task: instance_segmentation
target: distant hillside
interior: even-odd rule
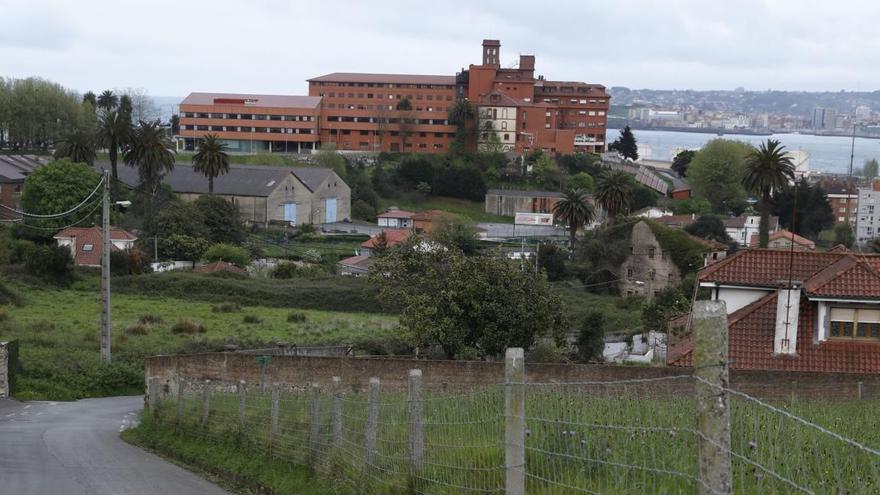
[[[880,91],[866,92],[854,92],[850,91],[830,92],[762,91],[729,90],[719,91],[630,89],[625,87],[613,87],[608,90],[612,96],[612,103],[615,108],[637,104],[648,104],[665,107],[683,107],[692,106],[701,110],[741,112],[766,112],[810,116],[815,106],[831,108],[841,112],[852,112],[858,105],[866,105],[876,111],[880,110]]]

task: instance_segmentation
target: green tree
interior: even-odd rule
[[[580,189],[587,192],[593,192],[595,185],[593,177],[589,174],[585,172],[579,172],[569,178],[567,182],[567,187],[570,189]]]
[[[595,217],[595,211],[588,195],[583,189],[569,189],[563,193],[563,196],[554,204],[553,209],[554,214],[559,221],[567,225],[570,237],[570,247],[573,253],[575,248],[577,231],[593,221]]]
[[[712,212],[712,206],[705,197],[695,197],[682,200],[673,200],[669,202],[669,207],[675,215],[697,214],[698,215],[708,214]]]
[[[430,239],[439,244],[448,248],[458,249],[467,256],[477,254],[479,247],[479,242],[476,230],[469,225],[458,222],[449,222],[430,233]]]
[[[620,136],[608,146],[609,151],[614,151],[624,157],[633,161],[638,160],[639,156],[637,142],[635,137],[629,125],[626,125],[620,132]]]
[[[727,214],[732,210],[741,210],[744,204],[746,193],[742,183],[745,165],[745,158],[753,148],[748,144],[737,141],[722,139],[713,139],[696,153],[688,168],[688,179],[695,197],[707,199],[712,206],[712,210],[717,213]]]
[[[200,260],[210,244],[206,239],[177,234],[159,238],[159,250],[160,258],[165,260],[184,261],[191,261],[194,266],[196,261]]]
[[[104,90],[97,98],[97,107],[105,111],[110,111],[118,105],[119,101],[119,97],[114,94],[112,90]]]
[[[96,158],[95,141],[93,133],[85,130],[76,129],[66,134],[57,145],[56,149],[53,155],[54,159],[69,159],[74,162],[93,165]]]
[[[683,291],[681,287],[668,287],[659,291],[652,301],[646,302],[642,310],[642,321],[644,329],[665,332],[667,328],[667,322],[671,318],[690,312],[691,308],[691,295]]]
[[[172,143],[164,131],[159,126],[157,122],[147,122],[141,121],[133,131],[130,143],[124,154],[124,160],[126,165],[137,168],[141,185],[143,188],[146,199],[145,204],[145,224],[148,230],[152,229],[153,211],[153,200],[158,190],[165,173],[173,170],[175,161]]]
[[[169,120],[169,125],[171,126],[172,134],[176,136],[180,134],[180,118],[178,114],[172,114]]]
[[[120,115],[118,111],[106,111],[99,118],[97,130],[97,136],[99,141],[108,151],[108,156],[111,164],[112,186],[113,198],[119,198],[118,183],[118,153],[130,140],[132,133],[131,120],[124,115]]]
[[[596,185],[595,198],[597,204],[604,208],[607,214],[606,219],[606,223],[613,223],[618,215],[624,212],[629,204],[629,200],[632,187],[632,180],[629,174],[619,170],[617,171],[610,171],[605,173],[599,177]]]
[[[154,224],[156,233],[159,238],[168,237],[172,235],[182,235],[195,238],[208,238],[209,234],[202,210],[196,207],[194,203],[177,200],[172,202],[160,210],[156,215]]]
[[[834,223],[835,216],[825,191],[820,187],[809,183],[804,177],[797,182],[797,187],[788,187],[774,192],[772,199],[773,208],[772,213],[779,217],[780,224],[785,228],[807,238],[816,240],[820,232],[831,228]],[[796,205],[794,225],[791,216]],[[795,205],[795,195],[797,196]]]
[[[532,172],[535,177],[543,187],[557,190],[561,188],[561,183],[563,179],[563,175],[555,160],[547,154],[541,154],[533,165]]]
[[[79,95],[55,83],[37,78],[17,79],[0,79],[0,137],[6,145],[14,150],[27,149],[46,149],[52,146],[67,134],[77,129],[84,130],[89,128],[94,118],[94,107],[87,103],[83,103]]]
[[[405,244],[391,249],[383,256],[376,259],[370,277],[380,291],[380,298],[384,303],[402,307],[400,321],[411,344],[425,349],[439,344],[448,359],[468,351],[478,357],[501,355],[507,347],[530,348],[540,336],[550,336],[560,341],[567,327],[560,298],[553,292],[542,275],[520,270],[519,265],[499,256],[465,256],[457,249],[416,249],[415,245]]]
[[[779,141],[768,139],[766,143],[761,143],[758,149],[752,151],[746,156],[743,184],[746,189],[758,195],[760,200],[759,247],[767,248],[769,241],[769,221],[771,209],[771,196],[774,191],[780,190],[788,186],[789,182],[794,180],[794,166],[791,158]]]
[[[56,284],[63,286],[67,286],[73,281],[74,267],[74,262],[69,248],[55,245],[50,245],[46,246],[38,244],[30,244],[26,252],[25,261],[25,270],[30,274],[44,279]]]
[[[250,254],[245,248],[228,244],[219,243],[211,246],[203,253],[203,260],[208,263],[220,261],[231,263],[241,268],[245,268],[250,262]]]
[[[862,169],[863,176],[867,181],[871,181],[880,175],[880,164],[878,164],[878,160],[875,158],[866,161]]]
[[[244,225],[241,220],[238,206],[231,201],[221,196],[213,195],[201,195],[192,204],[202,222],[206,230],[205,236],[210,242],[238,245],[244,242],[246,235]]]
[[[94,92],[90,91],[87,91],[83,96],[82,100],[84,103],[88,103],[97,108],[97,98]]]
[[[404,97],[403,99],[399,100],[396,106],[396,110],[401,111],[411,111],[413,108],[410,100],[409,97]]]
[[[556,281],[563,280],[569,277],[569,271],[565,261],[569,258],[568,253],[553,242],[543,242],[538,244],[537,257],[538,268],[545,273],[549,281]]]
[[[720,217],[713,215],[702,215],[684,229],[688,233],[701,238],[712,240],[726,244],[732,242],[726,231],[724,224]]]
[[[94,191],[101,179],[100,174],[88,165],[64,159],[50,162],[46,165],[37,169],[25,179],[21,199],[22,209],[30,213],[44,215],[54,214],[68,211],[78,205]],[[90,210],[96,207],[100,198],[100,191],[86,204],[90,207],[60,219],[42,220],[25,216],[24,223],[43,229],[49,229],[44,237],[50,237],[55,234],[49,230],[59,228],[81,218]]]
[[[207,134],[200,140],[197,152],[192,158],[193,167],[195,171],[204,175],[208,178],[208,188],[209,194],[213,194],[214,190],[214,179],[229,172],[229,156],[225,151],[226,145],[220,140],[216,134]]]
[[[346,179],[346,171],[347,161],[336,149],[334,145],[330,144],[323,144],[315,157],[317,164],[321,167],[332,169],[337,175],[344,180]]]
[[[473,135],[476,130],[475,122],[476,116],[476,110],[467,99],[458,99],[449,111],[448,116],[449,123],[456,126],[455,138],[450,148],[450,154],[454,156],[462,155],[468,147],[468,140],[473,141]]]
[[[576,357],[577,361],[584,363],[601,360],[604,347],[604,339],[606,323],[604,315],[600,312],[592,311],[585,316],[581,323],[578,333],[576,343]]]
[[[851,248],[855,242],[855,235],[852,226],[847,223],[837,223],[833,228],[834,240],[836,244],[842,245],[848,248]]]
[[[692,150],[683,150],[674,157],[671,168],[674,171],[681,177],[686,177],[688,168],[691,162],[696,155],[696,151]]]

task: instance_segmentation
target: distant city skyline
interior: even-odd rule
[[[706,2],[694,0],[557,2],[548,10],[530,2],[467,2],[460,0],[432,3],[395,1],[368,3],[342,0],[330,6],[317,2],[198,0],[183,2],[156,0],[148,5],[122,1],[0,0],[0,57],[4,62],[0,77],[40,76],[81,92],[109,88],[140,87],[157,96],[184,96],[191,91],[305,94],[308,78],[336,71],[379,71],[453,75],[464,61],[480,62],[479,43],[483,38],[502,39],[502,67],[515,63],[520,53],[538,55],[537,72],[558,78],[634,88],[714,90],[741,88],[750,90],[873,91],[880,80],[880,37],[875,36],[874,19],[880,18],[880,3],[851,0],[836,3],[831,9],[826,2],[785,0]]]

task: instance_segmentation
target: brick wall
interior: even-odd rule
[[[503,379],[503,362],[439,361],[404,359],[291,356],[272,356],[265,365],[260,364],[258,356],[233,353],[211,353],[182,356],[157,356],[146,360],[145,379],[157,378],[165,393],[175,392],[179,377],[189,384],[196,385],[208,380],[215,386],[231,385],[242,380],[254,384],[264,383],[292,387],[301,387],[311,383],[329,385],[333,376],[340,376],[345,388],[363,391],[370,377],[380,377],[384,389],[405,389],[409,369],[422,369],[425,388],[474,388],[501,383]],[[861,382],[862,398],[880,398],[880,376],[870,375],[739,370],[731,372],[732,388],[764,398],[796,398],[855,399]],[[527,381],[534,383],[603,381],[657,378],[691,374],[690,368],[674,367],[645,367],[606,365],[528,364],[526,368]],[[657,386],[657,391],[690,393],[690,382],[673,380]]]

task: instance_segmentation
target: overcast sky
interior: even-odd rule
[[[0,0],[0,77],[44,77],[80,91],[141,86],[155,96],[181,96],[193,91],[306,94],[306,79],[330,72],[377,72],[450,74],[480,60],[482,38],[500,38],[502,66],[514,65],[520,53],[536,54],[536,72],[551,78],[639,88],[672,89],[707,89],[872,90],[880,88],[880,1],[746,0],[619,0],[529,1],[437,0],[433,1],[257,0],[138,0]]]

